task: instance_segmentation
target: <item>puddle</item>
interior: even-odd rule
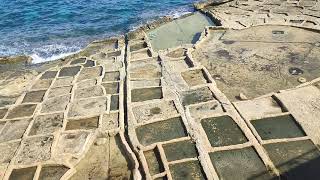
[[[27,167],[29,168],[14,169],[11,174],[9,178],[9,180],[33,180],[34,175],[37,168],[38,167]]]
[[[140,143],[145,146],[158,142],[161,142],[187,136],[187,133],[182,120],[180,117],[175,117],[177,118],[173,118],[162,121],[157,122],[141,126],[136,129],[137,136]]]
[[[182,103],[184,106],[194,104],[200,103],[202,102],[206,102],[214,99],[213,95],[209,88],[207,87],[202,87],[204,88],[200,88],[193,90],[182,92]]]
[[[156,174],[158,174],[164,172],[164,168],[162,163],[160,155],[157,149],[155,149],[148,151],[144,152],[145,157],[148,165],[149,171],[152,176]]]
[[[190,140],[186,140],[188,141],[182,141],[168,144],[164,144],[163,147],[166,157],[169,162],[172,161],[189,158],[194,158],[198,156],[198,155],[195,144]]]
[[[176,164],[169,165],[169,168],[172,175],[172,178],[175,180],[205,180],[206,178],[203,171],[201,166],[199,162],[197,161],[187,161],[189,162],[185,162]]]
[[[153,87],[155,88],[151,88],[135,89],[131,90],[131,97],[132,102],[140,102],[155,99],[162,99],[162,88],[160,87]]]
[[[66,130],[70,130],[83,129],[93,129],[98,128],[98,117],[91,117],[93,118],[89,118],[77,120],[70,120],[68,121],[66,126]]]
[[[208,138],[211,145],[211,146],[215,147],[233,145],[238,144],[242,144],[248,141],[247,139],[241,130],[231,117],[227,116],[221,116],[219,117],[209,118],[201,120],[201,124]]]
[[[70,169],[62,165],[45,165],[47,166],[43,166],[40,173],[39,179],[44,180],[59,179]]]

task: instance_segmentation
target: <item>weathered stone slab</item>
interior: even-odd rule
[[[59,75],[59,77],[73,76],[77,75],[81,68],[81,66],[73,66],[71,67],[64,67],[60,70]]]
[[[107,109],[107,98],[105,97],[100,97],[98,98],[94,98],[78,100],[72,103],[69,111],[68,114],[69,117],[85,116],[98,115],[104,113]]]
[[[268,144],[264,145],[264,149],[265,148],[270,158],[277,168],[279,169],[282,176],[288,179],[313,179],[314,177],[318,177],[320,173],[318,169],[320,165],[320,153],[316,146],[309,140],[304,140],[302,141],[297,141],[280,143]]]
[[[144,49],[146,50],[142,50],[131,53],[131,60],[138,59],[143,59],[147,58],[152,57],[151,53],[149,49]]]
[[[161,72],[161,66],[159,62],[157,62],[157,58],[156,57],[156,61],[153,61],[154,58],[151,59],[135,61],[130,64],[130,78],[139,79],[145,79],[160,78],[162,73]]]
[[[161,86],[161,80],[159,79],[154,79],[148,80],[144,79],[141,79],[137,80],[132,80],[130,81],[131,85],[132,88],[137,89],[147,87],[154,87]]]
[[[21,120],[7,121],[6,125],[4,127],[0,135],[0,142],[4,142],[13,140],[22,138],[22,137],[26,130],[29,125],[29,124],[31,120],[27,119],[25,119]]]
[[[76,99],[85,98],[93,97],[102,96],[104,95],[103,90],[101,86],[91,86],[93,87],[88,87],[81,89],[76,89],[75,93],[75,97]]]
[[[71,61],[70,65],[81,64],[82,64],[86,62],[86,58],[78,58],[78,59]]]
[[[54,88],[50,89],[48,96],[48,98],[51,98],[64,95],[67,95],[71,93],[72,86],[66,86],[62,87]]]
[[[235,102],[233,103],[243,117],[248,120],[252,120],[262,118],[268,115],[276,114],[281,113],[284,111],[282,109],[275,100],[271,97],[265,97],[267,98],[252,99],[254,100],[245,101],[241,101]]]
[[[173,143],[165,144],[163,146],[164,151],[168,162],[178,160],[190,158],[195,158],[199,155],[198,154],[195,144],[190,140],[186,140],[188,141],[181,141]]]
[[[193,118],[200,119],[203,117],[206,117],[211,116],[216,114],[220,114],[224,112],[224,110],[222,106],[219,101],[215,100],[207,102],[206,102],[202,104],[190,105],[189,108],[190,113]]]
[[[290,115],[285,115],[281,116],[266,118],[261,119],[252,121],[251,122],[263,140],[275,139],[288,138],[292,138],[306,136],[306,135],[301,127],[297,123],[294,118]]]
[[[54,137],[52,136],[41,136],[43,137],[38,137],[30,138],[26,139],[23,143],[23,147],[22,151],[19,152],[16,158],[16,164],[29,164],[42,161],[49,160],[51,157],[51,148],[53,141]]]
[[[242,144],[248,141],[246,137],[238,126],[231,117],[227,116],[222,116],[218,117],[208,118],[201,120],[201,124],[205,132],[212,147],[227,146],[229,145]]]
[[[147,48],[147,46],[146,42],[140,42],[138,43],[137,43],[130,45],[130,49],[131,53],[132,51],[136,51],[142,49]]]
[[[115,94],[119,93],[119,82],[113,82],[109,83],[104,83],[101,85],[105,88],[106,94]]]
[[[57,78],[53,84],[52,88],[53,87],[57,87],[66,86],[70,86],[72,84],[73,78],[74,77],[66,77],[64,78]]]
[[[72,130],[83,129],[87,130],[94,129],[98,128],[99,122],[99,117],[90,117],[92,118],[76,119],[72,120],[68,120],[65,131],[66,130]]]
[[[33,124],[31,129],[29,133],[29,136],[41,134],[46,134],[53,133],[63,127],[63,120],[64,116],[63,113],[57,113],[55,114],[44,115],[38,116],[36,117]]]
[[[259,156],[256,152],[253,147],[249,147],[241,149],[236,149],[211,153],[209,154],[212,162],[217,171],[220,178],[227,179],[236,180],[243,179],[272,179],[272,176],[268,172],[264,164],[261,160]]]
[[[44,96],[46,92],[46,90],[41,90],[39,91],[33,91],[27,92],[25,96],[24,95],[23,103],[33,103],[42,102]]]
[[[104,114],[102,118],[101,122],[102,126],[101,124],[103,130],[108,130],[117,129],[119,126],[119,113],[111,113],[109,114]]]
[[[162,88],[160,87],[151,87],[153,88],[149,88],[135,89],[131,90],[131,101],[134,102],[140,102],[149,100],[158,99],[162,99],[163,97],[162,92]]]
[[[97,85],[97,80],[95,79],[86,79],[88,80],[84,80],[77,83],[77,89],[81,89]]]
[[[10,119],[22,117],[27,117],[32,116],[37,106],[38,105],[32,104],[23,104],[25,105],[20,105],[16,106],[12,109],[10,110],[8,114],[7,119]]]
[[[41,79],[37,81],[32,87],[32,89],[48,89],[50,86],[52,82],[52,80],[50,79]]]
[[[91,67],[83,68],[80,73],[80,74],[77,79],[78,82],[83,80],[90,79],[94,79],[102,75],[102,67],[100,66],[96,66],[98,67]]]
[[[182,72],[181,74],[183,78],[190,87],[202,84],[210,83],[209,79],[208,78],[203,69],[195,69],[197,70],[193,70]]]
[[[214,97],[211,91],[208,87],[203,87],[193,90],[185,91],[181,93],[182,104],[185,106],[193,104],[201,103],[202,102],[206,102],[214,99]]]
[[[54,79],[57,73],[57,71],[46,71],[41,77],[40,79]]]
[[[42,113],[46,113],[58,111],[64,111],[66,108],[70,100],[70,95],[64,95],[62,96],[56,97],[48,99],[42,103],[42,107],[41,111]]]
[[[31,167],[17,169],[13,169],[9,178],[9,180],[16,180],[20,179],[27,180],[33,180],[37,167],[35,166]]]
[[[136,129],[137,136],[140,143],[145,146],[148,145],[158,142],[168,141],[169,140],[187,136],[187,133],[185,127],[181,118],[179,117],[175,117],[177,118],[173,118],[162,121],[157,122],[141,126]]]
[[[46,165],[41,168],[41,169],[39,177],[40,180],[57,180],[61,179],[61,178],[70,168],[67,167],[62,165]]]
[[[173,179],[178,180],[192,179],[205,180],[206,178],[206,177],[200,164],[199,161],[188,161],[186,162],[185,162],[174,164],[169,165],[169,168]]]
[[[163,164],[161,160],[160,154],[158,150],[159,149],[154,149],[144,152],[144,155],[146,159],[150,174],[153,175],[161,173],[165,171],[164,168]]]
[[[14,104],[16,100],[16,97],[1,96],[0,97],[0,107],[3,107]]]
[[[58,142],[57,149],[59,151],[58,154],[74,154],[74,155],[82,153],[84,151],[84,147],[86,143],[88,136],[89,138],[89,133],[87,132],[74,132],[72,133],[65,133],[61,135]]]
[[[0,119],[2,119],[6,114],[8,110],[9,109],[0,109]],[[1,128],[0,127],[0,129],[1,129]]]
[[[150,103],[137,106],[133,107],[133,112],[136,119],[138,123],[142,122],[151,121],[157,119],[164,118],[164,119],[176,116],[178,115],[178,112],[173,101],[162,101],[160,102],[154,103]]]
[[[12,142],[10,143],[4,143],[0,144],[0,150],[1,154],[0,159],[0,164],[7,164],[11,162],[11,160],[15,154],[20,144],[20,142]]]
[[[108,81],[119,81],[120,79],[120,72],[118,71],[114,71],[112,72],[106,72],[103,79],[103,82]]]

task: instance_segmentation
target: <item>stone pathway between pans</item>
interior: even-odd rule
[[[202,12],[220,22],[222,26],[206,27],[196,43],[158,51],[153,50],[146,29],[130,33],[123,37],[94,42],[78,54],[69,57],[54,66],[44,66],[37,73],[23,72],[19,74],[1,73],[0,86],[0,179],[20,180],[93,179],[275,179],[313,179],[320,175],[320,46],[318,2],[310,0],[306,1],[241,1],[228,2],[220,5],[212,5],[202,8]]]

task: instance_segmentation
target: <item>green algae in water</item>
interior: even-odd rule
[[[186,140],[188,141],[182,141],[168,144],[164,144],[163,147],[164,151],[168,161],[172,161],[189,158],[193,158],[198,156],[198,155],[195,144],[190,140]]]
[[[145,146],[155,143],[160,142],[162,142],[178,138],[185,137],[187,136],[187,133],[181,117],[176,117],[174,118],[168,119],[166,120],[153,123],[141,126],[136,129],[137,136],[140,143]]]
[[[247,148],[230,150],[224,151],[214,152],[209,154],[211,160],[217,172],[221,179],[236,180],[259,179],[264,179],[268,180],[273,178],[268,172],[264,164],[252,146]]]
[[[203,171],[199,161],[189,161],[185,162],[176,164],[169,165],[169,168],[172,175],[172,178],[175,180],[205,180],[206,178]]]
[[[306,136],[304,132],[291,115],[283,115],[285,116],[280,116],[261,119],[259,120],[255,120],[251,121],[251,122],[259,134],[262,139],[267,140],[271,139],[290,138]]]
[[[216,117],[204,119],[200,122],[208,138],[211,145],[211,146],[215,147],[232,145],[244,143],[248,141],[247,139],[241,130],[231,117],[227,116],[219,116],[221,117]]]

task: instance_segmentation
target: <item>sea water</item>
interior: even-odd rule
[[[166,15],[173,16],[178,16],[193,11],[192,4],[197,0],[0,0],[0,56],[7,56],[24,54],[32,56],[35,62],[42,62],[56,59],[78,51],[92,41],[117,35],[122,34],[139,26],[145,23]]]

